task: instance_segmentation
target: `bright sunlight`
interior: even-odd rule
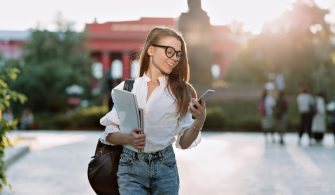
[[[228,24],[234,21],[242,22],[244,26],[245,30],[249,31],[255,34],[259,33],[264,23],[273,19],[277,17],[286,10],[288,9],[292,2],[292,0],[254,0],[250,1],[242,0],[233,0],[235,1],[227,0],[223,0],[219,1],[215,0],[206,0],[202,1],[203,9],[206,10],[211,20],[211,24],[217,25]]]

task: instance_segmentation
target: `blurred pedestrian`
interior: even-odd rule
[[[7,121],[11,121],[14,120],[14,116],[12,111],[11,108],[8,108],[4,114],[3,115],[3,119]]]
[[[334,137],[334,144],[335,142],[335,99],[333,99],[327,104],[328,120],[328,121],[330,129],[333,133]]]
[[[321,142],[323,139],[324,135],[326,132],[326,113],[325,96],[324,92],[320,91],[315,97],[316,113],[313,117],[312,122],[312,126],[311,130],[312,136],[317,142]]]
[[[264,133],[266,143],[268,139],[266,134],[271,133],[272,141],[275,142],[274,136],[274,132],[273,109],[275,105],[275,100],[271,94],[270,95],[270,90],[265,89],[264,88],[263,93],[258,105],[258,109],[261,117],[261,122],[263,131]]]
[[[284,138],[284,134],[286,133],[287,127],[287,117],[288,107],[288,103],[286,99],[284,91],[279,91],[278,94],[278,98],[277,96],[276,103],[274,109],[274,115],[277,121],[277,123],[276,127],[278,131],[280,138],[280,139],[279,143],[283,145],[284,143],[285,145]]]
[[[305,87],[303,87],[297,97],[298,111],[299,109],[300,117],[300,127],[298,133],[299,138],[298,139],[298,143],[300,146],[301,142],[301,139],[305,131],[308,135],[309,139],[309,143],[311,143],[311,128],[313,115],[311,112],[312,107],[314,104],[314,100],[312,95],[310,94],[309,90]]]
[[[20,129],[25,130],[33,129],[34,127],[34,117],[31,109],[28,108],[24,110],[21,117],[20,122]]]

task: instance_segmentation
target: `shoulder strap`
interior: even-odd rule
[[[95,152],[95,156],[92,157],[99,156],[105,153],[110,152],[113,150],[117,150],[120,151],[122,150],[122,146],[121,145],[113,146],[107,145],[101,142],[99,138],[99,140],[97,144]],[[123,90],[129,91],[130,92],[131,91],[133,87],[134,81],[133,79],[127,79],[129,80],[125,80],[125,84],[124,85]]]
[[[134,80],[132,79],[127,79],[129,80],[125,80],[125,83],[123,89],[124,90],[131,92],[132,88],[133,88]]]

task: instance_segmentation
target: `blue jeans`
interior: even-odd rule
[[[152,153],[138,153],[128,149],[124,147],[120,159],[118,173],[117,172],[118,178],[119,191],[121,195],[146,195],[150,194],[155,195],[178,195],[179,187],[179,178],[177,166],[174,152],[172,146],[168,146],[168,147],[160,151]]]

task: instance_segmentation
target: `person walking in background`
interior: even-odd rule
[[[272,95],[271,95],[269,90],[265,89],[264,88],[263,93],[261,99],[259,102],[259,103],[258,107],[261,118],[261,122],[263,131],[264,133],[266,143],[268,139],[266,134],[271,133],[272,141],[275,142],[274,136],[273,119],[273,108],[275,105],[275,100]]]
[[[300,115],[300,127],[298,133],[298,142],[299,146],[301,143],[301,139],[305,131],[308,134],[309,138],[309,143],[311,143],[311,129],[313,114],[311,114],[311,108],[313,104],[314,106],[314,100],[312,95],[310,94],[308,89],[306,88],[302,88],[301,92],[298,94],[297,99],[298,108]]]
[[[14,115],[11,108],[8,108],[4,114],[3,115],[4,120],[9,121],[15,120],[14,119]]]
[[[335,99],[332,99],[327,105],[328,118],[328,122],[330,130],[333,132],[334,138],[334,144],[335,142]]]
[[[24,110],[21,117],[20,122],[20,129],[25,130],[33,129],[34,127],[34,118],[33,113],[31,109],[28,108]]]
[[[317,142],[321,142],[323,139],[324,135],[326,132],[326,113],[325,96],[324,92],[321,91],[316,95],[315,100],[316,112],[312,120],[312,129],[311,127],[312,136]]]
[[[121,195],[136,194],[162,194],[177,195],[179,192],[179,176],[174,151],[172,144],[176,142],[176,148],[186,149],[196,146],[200,141],[200,131],[205,121],[206,115],[206,108],[204,102],[200,102],[196,101],[196,92],[193,87],[189,84],[189,66],[187,56],[186,45],[181,35],[172,29],[164,27],[155,27],[149,34],[146,40],[142,51],[140,55],[140,73],[138,78],[136,78],[133,86],[132,93],[136,95],[138,106],[144,110],[144,129],[135,129],[130,133],[124,133],[119,128],[119,119],[116,111],[114,108],[101,119],[100,123],[107,128],[101,138],[104,143],[115,145],[123,145],[123,150],[120,157],[120,161],[117,174],[118,178],[119,191]],[[123,82],[113,89],[123,89],[124,82]],[[191,119],[193,114],[195,120]]]
[[[284,143],[285,145],[284,138],[284,134],[286,133],[287,127],[287,117],[288,107],[288,103],[286,99],[284,91],[279,91],[278,93],[278,97],[277,97],[275,106],[274,111],[274,115],[277,121],[277,123],[276,127],[278,131],[280,138],[280,139],[279,143],[283,145]]]

